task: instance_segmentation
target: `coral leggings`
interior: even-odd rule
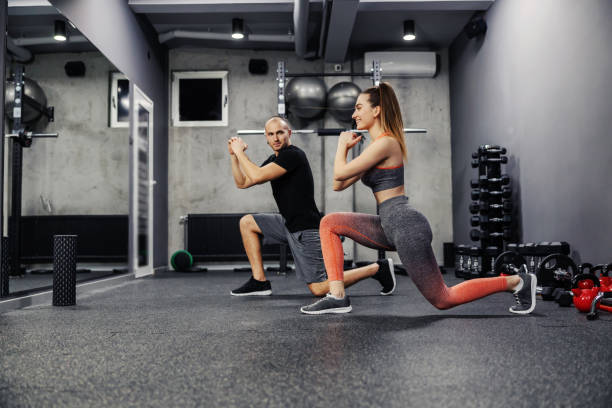
[[[340,236],[348,237],[362,245],[370,248],[397,251],[400,259],[407,272],[419,290],[428,301],[437,308],[446,309],[484,297],[497,292],[506,291],[508,287],[505,277],[484,278],[470,280],[448,288],[443,280],[436,260],[431,247],[432,233],[427,219],[420,213],[408,205],[408,197],[398,196],[385,201],[378,206],[380,216],[357,213],[331,213],[323,218],[320,225],[320,233],[323,256],[329,280],[343,280],[343,249]]]

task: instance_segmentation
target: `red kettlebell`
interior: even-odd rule
[[[592,302],[600,289],[600,284],[599,280],[595,275],[588,273],[585,273],[574,276],[572,286],[572,291],[574,295],[573,300],[574,305],[580,312],[589,312],[591,307]],[[586,281],[591,283],[583,283]]]
[[[612,271],[612,264],[602,264],[596,265],[593,269],[594,275],[598,271],[600,272],[599,276],[600,284],[600,291],[604,292],[608,292],[612,291],[612,278],[609,277],[609,272]]]

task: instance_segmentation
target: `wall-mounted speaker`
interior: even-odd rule
[[[268,73],[268,64],[266,60],[262,59],[250,59],[249,62],[249,72],[254,75],[264,75]]]
[[[85,69],[85,64],[81,61],[69,61],[64,65],[65,72],[68,77],[82,77],[85,75],[86,67]]]
[[[482,35],[487,32],[487,26],[486,21],[482,18],[478,18],[471,21],[464,27],[464,31],[469,39],[477,36]]]

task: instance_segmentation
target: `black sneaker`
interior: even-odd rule
[[[396,277],[395,277],[393,260],[390,258],[386,259],[377,261],[379,268],[377,272],[372,278],[378,280],[382,286],[380,294],[384,296],[392,294],[396,286]]]
[[[529,273],[518,273],[523,282],[523,287],[517,292],[513,293],[516,304],[509,308],[510,312],[518,314],[529,314],[534,310],[536,303],[536,294],[537,278],[535,274]]]
[[[230,292],[232,296],[267,296],[272,294],[270,281],[267,280],[262,282],[254,279],[252,276],[245,284],[238,288]]]
[[[336,298],[329,293],[326,296],[318,300],[314,303],[310,305],[301,307],[300,311],[303,313],[316,315],[316,314],[339,313],[349,313],[352,309],[349,298],[346,294],[342,299]]]

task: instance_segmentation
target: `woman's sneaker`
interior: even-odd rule
[[[318,300],[314,303],[310,305],[301,307],[300,312],[307,314],[316,314],[339,313],[349,313],[352,309],[349,298],[346,294],[343,298],[339,299],[328,293],[326,296]]]
[[[393,260],[390,258],[386,259],[377,261],[379,268],[377,272],[372,278],[378,281],[382,285],[382,289],[380,294],[384,296],[392,294],[396,286],[396,277],[395,277]]]
[[[518,314],[529,314],[534,310],[536,302],[536,293],[537,279],[535,274],[529,273],[519,273],[519,277],[522,279],[523,287],[518,291],[513,293],[516,304],[509,308],[510,312]]]
[[[267,296],[272,294],[270,281],[259,281],[251,277],[245,284],[229,293],[234,296]]]

